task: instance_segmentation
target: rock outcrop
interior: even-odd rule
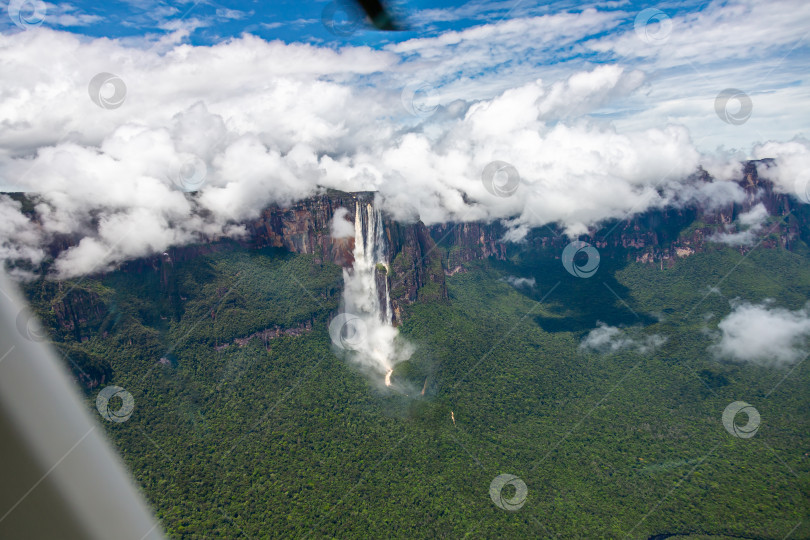
[[[330,191],[323,195],[309,198],[286,208],[270,207],[263,212],[260,218],[249,223],[250,238],[249,242],[252,247],[280,247],[298,253],[314,254],[320,261],[329,261],[344,267],[351,266],[353,260],[354,238],[332,238],[330,234],[330,224],[338,208],[346,208],[352,216],[358,200],[371,201],[375,194],[371,192],[346,193],[335,191]],[[390,271],[378,268],[378,279],[388,279],[395,323],[401,323],[402,307],[421,298],[441,299],[447,297],[442,266],[442,252],[438,250],[427,228],[420,222],[408,224],[394,222],[389,218],[384,218],[383,222],[389,251]]]
[[[689,204],[648,211],[623,220],[614,220],[580,238],[598,247],[603,257],[621,257],[638,262],[671,266],[678,258],[688,257],[707,249],[709,236],[761,203],[771,216],[771,221],[758,234],[758,247],[792,249],[802,234],[807,242],[810,207],[774,190],[773,184],[766,179],[770,161],[747,162],[739,183],[745,193],[744,201],[718,208]],[[400,223],[383,218],[389,253],[389,268],[378,268],[377,280],[388,280],[395,325],[402,321],[403,307],[418,300],[443,300],[448,297],[444,278],[463,270],[463,263],[490,257],[503,260],[512,252],[528,249],[549,250],[550,256],[558,257],[569,240],[558,227],[551,225],[530,231],[524,243],[514,244],[502,241],[506,228],[499,222],[441,224],[427,227],[421,223]],[[351,216],[358,201],[370,201],[375,195],[370,192],[348,193],[331,190],[286,207],[270,206],[258,217],[244,224],[249,235],[237,242],[218,240],[200,244],[171,248],[163,253],[123,264],[121,271],[159,274],[161,286],[174,305],[183,302],[173,277],[173,264],[212,253],[239,248],[253,249],[272,247],[315,256],[319,262],[331,262],[346,268],[353,263],[354,237],[332,238],[329,226],[339,208],[346,208]],[[87,336],[85,332],[96,328],[111,310],[96,293],[77,289],[57,295],[52,307],[56,322],[63,331],[76,333],[78,341]],[[704,172],[695,177],[695,182],[710,182],[711,178]],[[743,252],[752,249],[753,245],[736,247]],[[60,237],[58,248],[66,248],[65,239]]]
[[[775,192],[773,183],[767,179],[767,172],[772,160],[746,162],[739,184],[745,192],[745,198],[740,202],[718,207],[711,207],[691,203],[643,212],[623,220],[611,220],[580,238],[596,247],[604,257],[622,257],[638,262],[672,266],[678,258],[687,257],[706,249],[711,235],[735,222],[741,214],[748,212],[761,203],[771,217],[772,222],[756,233],[757,237],[755,244],[736,246],[743,254],[753,248],[781,248],[791,250],[801,235],[809,236],[810,208],[788,195]],[[457,272],[463,263],[482,258],[493,257],[504,260],[509,252],[528,249],[546,250],[558,256],[571,240],[554,224],[529,231],[523,244],[516,245],[501,241],[506,230],[500,222],[488,223],[471,223],[443,224],[430,227],[430,233],[434,240],[448,250],[444,263],[446,274]],[[712,182],[711,178],[705,171],[695,176],[695,182]]]

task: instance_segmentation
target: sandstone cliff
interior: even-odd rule
[[[598,247],[603,257],[621,257],[638,262],[671,266],[678,259],[708,249],[707,238],[719,228],[733,223],[739,215],[762,203],[772,217],[757,237],[758,248],[793,249],[799,239],[809,240],[810,209],[789,196],[775,192],[772,183],[766,179],[769,161],[746,163],[743,176],[739,181],[746,195],[742,202],[718,208],[689,204],[645,212],[624,220],[614,220],[580,238]],[[404,305],[420,300],[443,300],[447,298],[445,276],[462,270],[463,263],[491,257],[503,260],[512,252],[527,249],[543,250],[556,259],[570,240],[554,224],[530,231],[524,243],[514,244],[501,241],[506,230],[500,222],[443,224],[426,227],[421,223],[399,223],[383,218],[389,253],[390,268],[378,268],[378,280],[388,280],[395,324],[401,323]],[[347,268],[353,263],[354,238],[333,239],[330,234],[330,223],[339,207],[353,213],[357,200],[370,201],[375,194],[367,192],[353,193],[329,191],[285,208],[273,206],[265,209],[258,218],[245,223],[249,235],[238,242],[222,241],[172,248],[163,253],[124,264],[120,270],[129,273],[157,274],[167,297],[178,307],[182,302],[173,274],[174,263],[196,259],[202,255],[238,248],[252,249],[275,247],[298,253],[313,254],[319,262],[328,261]],[[79,341],[89,332],[103,331],[98,325],[114,307],[106,304],[97,292],[76,288],[55,294],[51,305],[54,318],[61,329],[75,334]],[[63,237],[51,248],[55,253],[73,243]],[[694,179],[700,183],[712,180],[703,172]],[[742,252],[752,249],[753,245],[736,247]]]

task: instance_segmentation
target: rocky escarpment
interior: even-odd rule
[[[432,239],[439,244],[447,247],[444,263],[445,268],[451,273],[465,262],[492,257],[503,260],[506,256],[507,244],[502,239],[507,229],[499,222],[487,223],[469,222],[471,223],[448,223],[435,225],[429,228]]]
[[[448,297],[442,264],[442,251],[438,249],[427,228],[421,223],[405,225],[385,220],[386,231],[394,254],[390,267],[389,284],[395,323],[402,322],[403,306],[418,300],[444,300]]]
[[[598,248],[602,256],[670,266],[678,259],[707,249],[711,244],[709,237],[761,203],[768,211],[770,222],[758,231],[755,244],[736,246],[742,253],[756,247],[793,249],[799,239],[809,241],[810,208],[787,195],[776,192],[767,177],[769,161],[748,162],[738,182],[746,194],[742,201],[720,207],[712,207],[692,203],[644,212],[622,220],[613,220],[581,237]],[[390,267],[377,267],[378,284],[388,279],[395,324],[402,321],[404,306],[418,300],[441,300],[447,298],[445,277],[461,270],[464,263],[490,257],[503,260],[511,253],[526,249],[549,250],[550,256],[558,257],[570,240],[558,227],[551,225],[530,231],[523,243],[517,244],[502,241],[506,229],[500,222],[442,224],[426,227],[421,223],[399,223],[383,217]],[[123,272],[158,274],[161,287],[173,306],[179,309],[183,301],[174,278],[174,264],[211,253],[238,248],[276,247],[298,253],[313,254],[319,262],[331,262],[347,268],[353,263],[354,237],[332,238],[329,227],[338,209],[346,207],[350,218],[358,201],[371,201],[375,194],[328,191],[286,207],[271,206],[245,225],[248,235],[239,241],[218,241],[172,248],[163,253],[129,262],[122,266]],[[101,323],[113,309],[96,292],[77,289],[54,295],[52,310],[57,325],[63,332],[72,332],[79,341],[94,331],[104,332]],[[694,182],[712,182],[706,173],[694,177]]]
[[[743,189],[745,196],[741,202],[715,207],[695,204],[646,212],[629,219],[609,224],[590,236],[598,248],[608,250],[625,250],[626,256],[639,262],[658,263],[662,265],[673,265],[675,260],[705,250],[712,242],[711,237],[720,231],[740,231],[736,224],[740,215],[748,212],[761,203],[770,217],[768,222],[763,224],[762,230],[754,232],[755,241],[736,245],[736,249],[744,253],[755,247],[793,249],[808,221],[807,207],[791,196],[775,192],[773,183],[766,178],[769,160],[755,162],[747,162],[738,183]],[[702,181],[711,181],[705,173]]]
[[[755,243],[736,245],[743,254],[754,247],[793,249],[799,239],[809,234],[810,210],[791,196],[776,192],[773,183],[766,178],[772,160],[749,161],[744,165],[742,178],[737,181],[746,195],[742,201],[717,207],[691,203],[643,212],[622,220],[611,220],[579,238],[597,247],[603,256],[628,259],[638,262],[672,266],[676,260],[705,250],[711,244],[710,237],[720,230],[735,230],[733,225],[739,216],[762,203],[771,218],[756,235]],[[447,254],[444,260],[445,273],[449,275],[458,271],[463,263],[482,258],[493,257],[504,260],[510,252],[528,249],[546,250],[558,256],[571,240],[564,234],[562,229],[552,224],[529,232],[524,242],[518,245],[502,241],[506,228],[499,222],[479,223],[442,224],[430,227],[430,234],[435,241],[446,248]],[[713,181],[703,170],[694,179],[696,183]]]
[[[351,265],[353,261],[352,251],[354,247],[354,238],[332,238],[330,232],[330,224],[336,211],[340,208],[345,208],[353,214],[358,199],[366,199],[373,195],[366,193],[351,194],[331,190],[325,194],[308,198],[284,208],[274,205],[265,209],[258,218],[246,223],[250,245],[255,248],[268,247],[284,248],[294,253],[314,254],[321,260],[327,260],[343,266]]]
[[[239,240],[214,240],[210,242],[169,248],[164,252],[124,263],[119,270],[128,275],[143,275],[159,279],[159,286],[171,310],[181,313],[184,299],[179,292],[175,267],[178,262],[191,261],[205,255],[237,249],[281,248],[292,252],[314,255],[317,263],[330,262],[349,268],[353,262],[354,237],[332,238],[330,226],[337,210],[344,207],[351,217],[358,202],[372,202],[374,192],[347,193],[330,190],[324,194],[308,198],[287,207],[270,206],[256,218],[244,224],[248,234]],[[442,256],[423,223],[402,224],[384,217],[383,222],[390,264],[377,269],[377,280],[388,280],[394,323],[401,324],[404,306],[420,299],[442,299],[447,297],[441,260]],[[61,282],[48,282],[58,290],[49,294],[53,316],[50,326],[64,333],[71,333],[78,342],[97,332],[103,332],[102,324],[115,308],[97,292],[80,287],[73,288]],[[77,243],[78,239],[59,238],[59,246],[53,246],[53,256]]]
[[[285,208],[275,206],[267,208],[259,218],[249,223],[250,243],[253,247],[280,247],[298,253],[314,254],[319,260],[332,262],[343,267],[350,267],[353,261],[354,238],[333,238],[330,233],[330,225],[338,209],[345,208],[352,217],[357,202],[371,202],[375,194],[371,192],[346,193],[331,190],[324,194],[309,198]],[[448,298],[442,270],[442,254],[438,250],[428,230],[421,222],[406,224],[395,222],[386,217],[383,222],[388,249],[389,269],[377,268],[377,281],[388,279],[394,322],[398,324],[402,321],[403,306],[420,299],[437,299]],[[383,291],[384,287],[378,285],[378,290]]]

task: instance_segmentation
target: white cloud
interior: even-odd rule
[[[529,278],[513,276],[509,275],[502,280],[517,288],[521,288],[525,287],[532,288],[536,287],[536,282],[535,278]]]
[[[334,238],[345,238],[349,237],[353,238],[355,235],[355,226],[353,221],[350,221],[349,210],[345,208],[341,207],[335,210],[330,226],[330,235]]]
[[[565,12],[500,20],[458,31],[446,31],[434,37],[416,38],[390,45],[387,49],[403,58],[404,62],[398,66],[403,82],[417,77],[437,86],[445,104],[457,99],[475,100],[488,98],[542,76],[553,76],[558,80],[577,70],[586,70],[584,61],[576,60],[576,52],[586,52],[583,46],[577,43],[584,38],[614,29],[620,22],[622,14],[588,8],[578,12]],[[575,64],[563,72],[554,68],[554,64],[570,60]]]
[[[634,350],[640,354],[646,354],[652,352],[666,342],[666,338],[657,334],[641,336],[632,336],[629,330],[623,330],[617,327],[610,326],[599,321],[596,328],[590,331],[580,344],[580,348],[592,350],[604,354],[616,353],[622,350]]]
[[[754,150],[754,155],[758,158],[774,158],[776,167],[764,174],[774,182],[778,191],[794,195],[801,202],[810,203],[810,142],[802,138],[797,138],[791,141],[783,143],[770,141],[758,146]]]
[[[604,60],[615,60],[646,72],[654,83],[617,106],[620,112],[630,112],[615,119],[619,129],[636,129],[639,125],[661,124],[676,119],[694,134],[695,145],[702,149],[731,148],[748,150],[757,142],[770,139],[787,140],[802,132],[810,120],[810,109],[805,105],[810,97],[805,77],[809,45],[805,38],[807,23],[810,18],[810,6],[802,0],[778,0],[767,4],[754,0],[715,0],[696,10],[685,10],[679,15],[664,5],[658,6],[671,16],[672,27],[668,38],[659,43],[648,43],[639,38],[632,25],[624,32],[613,32],[588,44]],[[722,122],[715,112],[715,98],[726,88],[736,88],[750,96],[754,107],[749,118],[742,126]],[[737,104],[732,100],[730,110]]]
[[[399,43],[378,51],[364,46],[334,48],[259,39],[248,35],[203,48],[181,42],[201,23],[190,20],[175,24],[170,35],[136,40],[91,39],[42,28],[0,36],[0,183],[6,188],[37,192],[35,237],[10,234],[8,254],[35,253],[57,232],[86,239],[61,257],[56,266],[62,277],[109,268],[128,258],[208,236],[241,234],[235,222],[256,217],[270,203],[286,204],[328,188],[378,191],[386,210],[396,219],[421,220],[428,224],[454,220],[508,220],[507,240],[519,241],[529,228],[557,222],[572,236],[600,222],[671,204],[698,201],[709,206],[741,201],[745,194],[735,182],[742,153],[701,154],[683,118],[704,117],[712,101],[683,92],[696,82],[680,73],[668,78],[656,72],[674,52],[635,53],[652,64],[590,65],[578,53],[602,46],[617,54],[625,42],[620,39],[583,46],[581,39],[619,28],[628,13],[587,9],[504,21]],[[798,139],[790,143],[766,143],[755,151],[777,157],[772,173],[783,190],[806,176],[810,144]],[[427,119],[411,117],[401,105],[401,89],[415,77],[435,83],[440,107]],[[102,109],[88,97],[88,81],[99,72],[112,72],[126,83],[126,98],[119,109]],[[521,178],[513,197],[497,198],[486,190],[480,177],[485,166],[496,159],[513,164]],[[189,162],[201,165],[202,185],[194,196],[183,194],[174,186]],[[670,97],[651,104],[643,100],[663,87],[683,105],[666,109],[664,118],[644,115]],[[707,185],[688,178],[700,164],[719,177]],[[749,11],[712,4],[710,9],[736,21]],[[694,20],[693,38],[711,35],[711,27]],[[28,223],[16,208],[4,206],[15,223]],[[749,46],[767,38],[758,33],[746,37]],[[126,243],[128,230],[145,237]],[[34,249],[14,251],[14,241]],[[769,98],[775,103],[785,96],[777,92]],[[630,105],[646,105],[628,114]]]
[[[19,260],[28,261],[33,264],[38,264],[43,260],[45,253],[41,246],[43,240],[41,231],[22,214],[20,203],[11,199],[6,195],[0,195],[0,260]],[[31,277],[30,271],[21,271],[16,273],[17,277]]]
[[[612,50],[623,56],[655,58],[661,68],[677,66],[689,62],[704,64],[708,60],[719,63],[763,57],[771,50],[794,44],[806,35],[806,23],[810,16],[810,5],[802,0],[781,0],[765,3],[754,0],[736,0],[732,2],[713,0],[702,10],[689,12],[671,18],[672,28],[666,40],[651,44],[637,38],[635,29],[623,35],[606,37],[592,43],[592,47],[597,50]]]
[[[726,183],[735,181],[743,177],[743,164],[746,160],[747,156],[740,152],[719,152],[702,157],[701,167],[713,178],[720,183]]]
[[[215,13],[217,17],[225,19],[238,20],[245,18],[250,17],[254,14],[254,11],[243,11],[234,9],[222,8],[216,8]]]
[[[101,16],[85,13],[76,9],[76,7],[69,3],[64,3],[54,4],[45,2],[45,23],[57,26],[87,26],[98,22],[102,20]]]
[[[685,182],[678,187],[677,198],[675,204],[681,205],[698,204],[709,210],[714,210],[732,203],[742,203],[747,197],[745,191],[739,184],[734,181],[721,181],[703,182],[703,180],[694,182]],[[742,174],[736,177],[741,178]]]
[[[708,241],[723,243],[734,246],[750,246],[754,244],[760,231],[765,223],[769,215],[763,203],[759,203],[749,211],[739,215],[735,226],[731,227],[725,227],[726,231],[722,232],[717,232],[707,237]],[[728,231],[729,228],[737,230]]]
[[[808,337],[810,337],[810,314],[807,307],[794,311],[772,306],[772,300],[759,305],[738,301],[733,304],[732,312],[717,323],[720,334],[719,341],[709,349],[718,357],[738,362],[747,362],[766,367],[779,367],[792,364],[802,359],[808,353]]]

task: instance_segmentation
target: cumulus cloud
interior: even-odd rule
[[[640,354],[646,354],[652,352],[666,342],[666,338],[657,334],[642,336],[630,335],[639,333],[611,326],[598,321],[597,327],[589,332],[580,344],[580,348],[606,354],[615,353],[624,350],[633,350]]]
[[[760,203],[747,212],[740,214],[735,224],[730,227],[726,226],[724,232],[717,232],[707,237],[708,241],[723,243],[734,246],[750,246],[754,244],[757,238],[757,234],[763,227],[769,215],[764,205]],[[730,231],[727,229],[737,229]]]
[[[43,247],[57,233],[75,238],[77,245],[58,256],[53,269],[62,278],[113,268],[122,261],[187,242],[245,233],[239,222],[255,217],[271,203],[286,205],[329,188],[347,191],[376,190],[385,210],[396,220],[434,222],[505,219],[508,241],[520,241],[530,228],[558,222],[569,235],[581,234],[601,221],[672,204],[700,201],[711,206],[739,202],[744,194],[734,180],[734,158],[715,159],[701,154],[685,126],[663,122],[621,129],[598,114],[649,89],[649,79],[640,69],[575,62],[570,53],[588,49],[582,40],[618,28],[624,15],[618,11],[586,10],[499,21],[460,31],[404,41],[376,50],[363,46],[330,47],[264,40],[249,34],[206,47],[182,43],[197,23],[190,20],[160,39],[135,41],[85,38],[44,28],[0,35],[0,96],[0,184],[7,190],[33,192],[34,208],[31,217],[9,202],[0,206],[16,229],[5,238],[4,259],[38,261]],[[427,78],[436,88],[438,109],[426,118],[410,116],[402,103],[402,88],[415,78]],[[103,109],[88,96],[90,79],[99,72],[115,73],[125,83],[126,95],[120,108]],[[516,194],[497,198],[482,183],[482,170],[495,159],[512,164],[521,176]],[[763,146],[761,153],[775,152],[777,171],[800,172],[809,145],[797,140],[790,146]],[[719,174],[717,182],[701,183],[691,177],[700,164]],[[557,61],[558,67],[541,66],[535,57],[542,53]],[[193,191],[184,185],[189,168],[194,172]]]
[[[692,147],[687,130],[674,126],[622,134],[607,126],[596,125],[583,120],[570,123],[548,122],[544,115],[559,114],[550,110],[543,114],[537,107],[548,99],[548,90],[539,80],[470,106],[464,117],[449,123],[436,137],[426,133],[410,133],[392,142],[379,156],[381,169],[390,171],[377,188],[398,219],[412,219],[417,216],[428,224],[449,220],[514,218],[511,227],[538,226],[552,222],[561,222],[569,234],[580,234],[599,221],[641,211],[666,204],[668,198],[659,193],[658,188],[672,184],[694,172],[699,162],[699,153]],[[481,179],[482,170],[493,160],[509,162],[518,172],[522,181],[514,197],[499,198],[489,194]],[[604,91],[601,84],[591,88],[596,94]],[[465,204],[463,194],[477,203]],[[621,78],[610,77],[616,85]]]
[[[739,362],[746,362],[767,367],[780,367],[793,364],[805,357],[808,352],[808,337],[810,337],[810,312],[807,307],[794,311],[773,306],[773,301],[767,301],[761,304],[753,304],[741,301],[734,301],[731,313],[718,322],[719,341],[709,348],[719,358]]]
[[[804,203],[810,203],[810,142],[802,138],[797,138],[791,141],[783,143],[772,141],[756,146],[753,152],[757,158],[773,158],[775,167],[767,171],[766,176],[774,182],[778,191],[791,194]]]

